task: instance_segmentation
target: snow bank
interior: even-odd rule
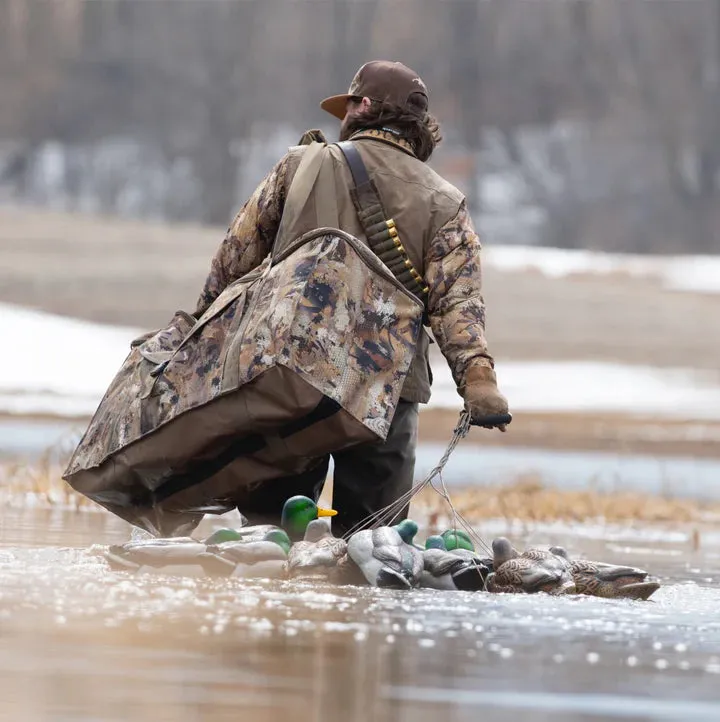
[[[702,372],[691,369],[662,369],[651,367],[589,362],[509,362],[497,361],[496,369],[501,389],[511,401],[512,410],[555,413],[585,411],[658,416],[668,418],[697,419],[720,419],[720,373]],[[434,377],[433,394],[430,405],[439,408],[459,408],[460,400],[447,365],[440,361],[433,366]]]
[[[88,416],[94,412],[106,389],[128,353],[130,341],[143,332],[137,329],[107,326],[0,304],[0,332],[5,352],[0,355],[0,412],[15,414],[44,414],[62,417]],[[502,389],[511,400],[513,410],[554,412],[593,411],[646,414],[658,416],[694,419],[720,419],[720,374],[703,373],[687,369],[669,369],[601,363],[571,362],[504,362],[499,360],[497,370]],[[460,408],[461,402],[446,364],[441,358],[433,367],[435,378],[431,407]]]
[[[136,329],[109,326],[53,315],[0,303],[0,334],[3,339],[3,352],[0,356],[0,412],[19,414],[47,414],[66,417],[85,416],[92,414],[129,351],[130,341],[142,333]]]
[[[601,253],[592,251],[520,246],[490,246],[483,250],[485,266],[507,272],[517,272],[533,270],[552,278],[558,278],[578,274],[602,275],[615,274],[624,274],[630,277],[655,280],[669,290],[708,293],[720,293],[720,256],[649,256]]]

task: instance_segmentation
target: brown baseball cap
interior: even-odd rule
[[[428,99],[427,87],[418,74],[400,62],[378,60],[365,63],[357,72],[351,83],[347,93],[327,98],[321,102],[320,107],[342,121],[346,114],[347,99],[354,97],[366,97],[379,102],[387,102],[405,108],[411,95],[415,93],[420,93]]]

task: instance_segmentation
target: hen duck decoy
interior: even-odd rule
[[[532,560],[549,570],[556,570],[561,573],[563,582],[563,590],[559,593],[570,594],[576,593],[571,567],[568,560],[555,554],[551,551],[531,547],[523,551],[519,557]],[[517,553],[514,547],[512,552]]]
[[[541,554],[534,554],[542,550],[529,550],[529,554],[519,554],[505,537],[499,537],[492,541],[494,572],[487,577],[487,587],[489,591],[509,593],[534,593],[542,591],[554,595],[574,593],[575,587],[568,565],[558,557],[548,552],[550,559]]]
[[[626,598],[645,601],[660,588],[660,584],[654,580],[647,581],[649,573],[638,568],[614,565],[582,559],[571,560],[565,548],[555,546],[550,548],[551,552],[564,559],[569,563],[578,594],[589,595],[606,598]]]
[[[376,529],[359,531],[350,537],[347,544],[348,555],[359,568],[368,582],[373,586],[398,589],[407,589],[417,586],[424,569],[423,553],[414,546],[405,542],[395,527],[381,527]]]
[[[308,524],[303,541],[295,542],[290,549],[286,565],[287,577],[293,579],[317,579],[334,583],[349,584],[355,583],[362,584],[366,580],[353,561],[347,555],[347,541],[333,536],[329,527],[324,519],[316,519]]]

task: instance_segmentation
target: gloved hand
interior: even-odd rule
[[[506,424],[495,425],[481,423],[486,417],[508,414],[508,403],[506,399],[500,392],[497,387],[496,375],[493,369],[482,365],[473,365],[468,368],[462,393],[473,423],[488,428],[499,428],[503,433],[506,429]]]

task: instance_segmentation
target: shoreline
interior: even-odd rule
[[[505,448],[528,447],[559,451],[587,451],[606,452],[621,455],[693,456],[703,458],[720,458],[720,421],[668,419],[645,416],[631,416],[594,412],[554,413],[520,412],[515,415],[506,433],[475,428],[471,428],[468,438],[475,444]],[[421,411],[419,441],[449,442],[458,419],[459,411],[431,408]]]
[[[681,456],[714,459],[720,458],[720,420],[687,420],[590,412],[558,413],[517,412],[506,433],[476,428],[472,429],[462,444],[500,448],[534,448],[552,451],[580,451],[613,453],[620,456],[641,455],[652,455],[660,457],[674,457]],[[455,410],[435,407],[421,407],[418,442],[423,443],[449,443],[459,417],[460,408]],[[12,414],[0,412],[0,424],[48,424],[84,432],[90,420],[88,416],[68,417],[45,414]]]

